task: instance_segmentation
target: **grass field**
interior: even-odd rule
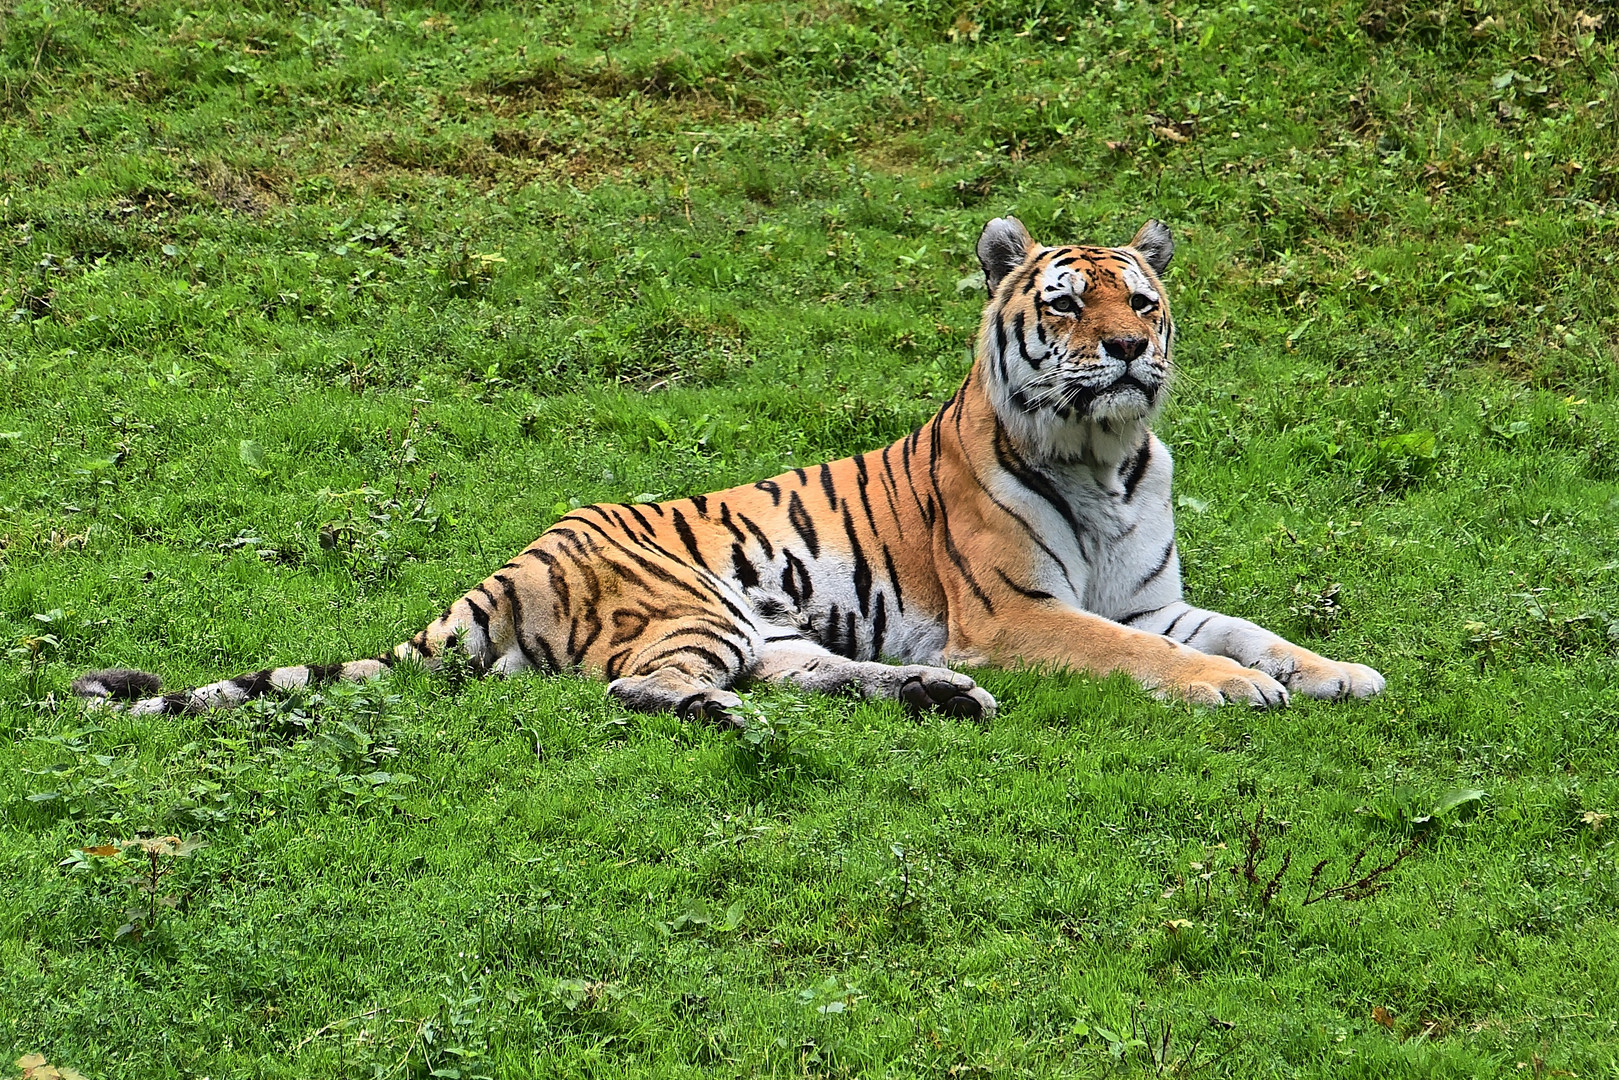
[[[1619,11],[1604,0],[1235,0],[917,0],[460,5],[11,0],[0,15],[0,648],[0,1047],[100,1078],[719,1075],[1619,1077],[1619,553]],[[907,718],[897,706],[759,692],[749,738],[621,711],[588,679],[399,677],[378,687],[183,719],[85,715],[66,695],[73,674],[118,663],[161,671],[172,687],[275,664],[371,655],[412,633],[572,505],[703,492],[879,445],[924,421],[964,374],[981,305],[971,246],[986,218],[1015,211],[1041,241],[1122,242],[1149,215],[1173,224],[1180,384],[1158,431],[1175,452],[1187,595],[1387,675],[1381,699],[1259,713],[1160,704],[1125,681],[982,671],[1003,710],[989,725]],[[88,849],[165,833],[207,842],[110,856]]]

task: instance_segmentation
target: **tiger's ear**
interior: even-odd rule
[[[993,299],[1000,283],[1010,272],[1022,264],[1036,245],[1021,222],[1014,217],[992,219],[985,227],[978,241],[976,251],[983,270],[989,298]]]
[[[1167,226],[1155,219],[1149,219],[1141,227],[1129,245],[1141,255],[1156,274],[1162,275],[1170,263],[1174,250],[1174,242]]]

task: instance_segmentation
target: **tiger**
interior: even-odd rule
[[[658,502],[596,504],[573,509],[409,640],[371,659],[272,668],[165,695],[157,676],[124,668],[87,674],[73,683],[81,697],[136,713],[195,713],[338,680],[372,680],[401,662],[436,670],[451,656],[475,674],[583,671],[607,681],[606,693],[631,710],[739,725],[744,712],[738,690],[771,683],[900,702],[910,709],[972,719],[992,718],[998,702],[961,668],[1028,666],[1103,675],[1122,671],[1159,697],[1207,705],[1285,706],[1293,695],[1323,699],[1367,698],[1384,690],[1385,679],[1370,666],[1329,660],[1250,621],[1191,605],[1183,596],[1171,501],[1172,455],[1150,429],[1171,385],[1176,328],[1162,279],[1175,249],[1169,227],[1148,219],[1125,246],[1039,245],[1015,217],[989,220],[975,246],[988,296],[966,379],[930,420],[887,447],[717,492]]]

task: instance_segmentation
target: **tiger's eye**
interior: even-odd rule
[[[1074,314],[1080,309],[1072,297],[1065,295],[1060,295],[1049,302],[1049,306],[1056,312],[1067,314]]]
[[[1130,298],[1130,305],[1137,313],[1144,313],[1150,310],[1155,306],[1156,302],[1153,298],[1145,294],[1139,293],[1134,293]]]

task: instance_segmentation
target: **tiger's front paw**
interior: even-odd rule
[[[1301,665],[1285,683],[1293,691],[1307,697],[1333,700],[1370,698],[1382,692],[1386,684],[1384,677],[1371,667],[1362,664],[1338,662],[1318,657],[1315,663]]]
[[[1334,661],[1297,646],[1275,650],[1255,664],[1256,668],[1266,671],[1285,685],[1292,692],[1307,697],[1329,700],[1372,697],[1382,692],[1386,684],[1382,675],[1367,665]]]
[[[1195,704],[1214,706],[1230,703],[1262,708],[1285,706],[1290,702],[1288,688],[1264,671],[1244,667],[1232,659],[1214,656],[1200,656],[1183,670],[1179,683],[1159,686],[1159,692],[1181,697]]]

